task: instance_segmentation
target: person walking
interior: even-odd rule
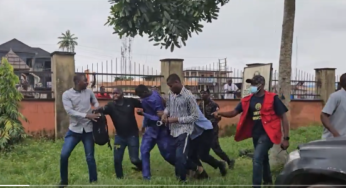
[[[324,139],[341,136],[344,137],[346,136],[346,128],[345,124],[346,120],[345,112],[346,106],[346,73],[345,73],[341,75],[339,85],[340,85],[340,89],[330,95],[327,102],[322,110],[321,115],[321,120],[324,127],[324,132],[323,130],[322,138]]]
[[[96,164],[94,156],[94,143],[92,131],[93,130],[93,126],[91,121],[96,121],[100,116],[100,114],[92,114],[91,103],[95,107],[100,106],[94,94],[91,90],[87,89],[88,84],[87,79],[84,74],[78,74],[73,77],[74,87],[64,92],[62,96],[62,102],[65,110],[69,116],[69,129],[66,134],[64,139],[64,143],[61,151],[60,160],[60,177],[61,179],[59,188],[62,188],[68,185],[68,160],[72,151],[79,142],[82,141],[84,148],[87,163],[89,172],[89,182],[92,183],[97,181],[97,175]]]
[[[289,126],[286,114],[288,110],[276,94],[264,90],[265,80],[263,76],[259,75],[255,75],[252,79],[247,79],[246,82],[251,84],[250,90],[251,94],[241,99],[241,101],[234,110],[226,112],[219,112],[217,111],[213,113],[215,118],[224,117],[232,118],[241,113],[240,119],[237,125],[235,137],[235,141],[241,141],[252,137],[254,146],[253,167],[253,175],[252,182],[254,188],[261,188],[263,178],[264,184],[268,185],[272,184],[272,178],[270,168],[268,150],[275,144],[281,144],[281,149],[286,150],[289,146]],[[283,141],[282,138],[282,132],[281,123],[283,126]]]
[[[141,99],[143,110],[136,113],[144,116],[143,125],[145,127],[145,131],[143,136],[141,145],[140,149],[141,153],[143,169],[142,170],[143,179],[147,180],[151,180],[150,163],[150,153],[156,144],[161,154],[165,160],[174,166],[174,157],[171,156],[170,147],[172,140],[168,127],[164,125],[157,126],[158,121],[160,121],[160,118],[157,114],[158,111],[163,111],[165,107],[165,103],[158,92],[155,90],[149,90],[149,88],[144,85],[138,85],[135,90],[135,94],[139,96]]]
[[[114,140],[114,166],[117,179],[121,179],[124,177],[122,165],[123,158],[126,147],[128,147],[128,150],[131,163],[136,166],[135,170],[140,171],[142,170],[142,162],[139,158],[139,131],[134,111],[135,111],[135,108],[142,108],[141,102],[139,100],[132,98],[124,98],[123,90],[117,86],[113,91],[113,101],[101,108],[97,109],[98,111],[110,116],[115,127],[116,133]]]
[[[187,161],[188,148],[190,137],[194,127],[194,123],[198,118],[198,112],[197,103],[192,93],[184,87],[178,75],[176,74],[170,74],[167,79],[167,84],[170,88],[170,91],[164,112],[157,112],[163,122],[169,125],[170,132],[173,137],[173,145],[175,152],[175,171],[180,181],[185,182],[186,180],[186,170],[185,166]]]
[[[205,91],[201,91],[202,100],[199,105],[200,110],[202,111],[204,116],[212,123],[213,127],[213,132],[212,143],[211,147],[212,149],[215,153],[217,155],[228,164],[229,169],[233,169],[235,164],[235,160],[234,159],[230,159],[228,156],[222,149],[219,142],[219,127],[218,123],[220,120],[220,118],[216,118],[211,114],[215,112],[219,109],[219,105],[210,98],[210,93],[208,89]]]

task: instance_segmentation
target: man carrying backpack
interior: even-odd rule
[[[113,101],[101,108],[97,109],[98,111],[110,116],[116,129],[116,133],[114,143],[114,162],[115,172],[118,179],[124,178],[122,165],[123,157],[126,147],[128,147],[130,158],[131,163],[135,165],[138,170],[142,170],[142,162],[139,158],[139,131],[134,112],[135,108],[142,108],[141,102],[139,100],[132,98],[124,98],[122,88],[115,88],[113,92]]]
[[[136,113],[144,116],[143,126],[145,126],[145,132],[142,138],[141,151],[142,162],[143,166],[142,173],[144,179],[150,180],[151,176],[150,169],[150,152],[154,147],[157,144],[161,154],[165,160],[174,166],[174,156],[171,156],[169,151],[170,147],[170,143],[172,143],[172,138],[170,135],[168,127],[164,125],[157,126],[158,121],[160,121],[160,117],[157,114],[158,111],[163,111],[165,107],[164,106],[164,102],[160,95],[157,91],[153,90],[149,90],[149,88],[144,85],[139,85],[135,90],[136,95],[138,95],[141,99],[144,112],[140,111]]]
[[[98,107],[99,104],[95,96],[91,90],[87,89],[88,81],[84,74],[78,74],[74,76],[74,87],[64,92],[62,96],[62,100],[64,108],[69,116],[70,116],[69,120],[70,122],[69,129],[65,136],[60,158],[60,172],[61,180],[59,188],[62,188],[68,185],[68,160],[71,153],[74,149],[77,144],[81,141],[83,142],[86,158],[87,163],[89,171],[89,182],[91,183],[97,181],[97,175],[96,164],[94,156],[94,143],[92,131],[93,130],[93,126],[91,121],[96,121],[100,115],[92,113],[91,104],[92,103],[94,107]]]

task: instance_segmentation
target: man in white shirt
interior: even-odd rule
[[[224,99],[234,99],[234,92],[235,94],[238,89],[239,91],[239,88],[233,83],[231,79],[230,78],[224,86],[224,90],[225,94]]]

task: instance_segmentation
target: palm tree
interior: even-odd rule
[[[74,34],[71,34],[69,29],[64,33],[61,34],[63,35],[57,38],[61,41],[58,42],[59,48],[63,50],[63,51],[74,52],[75,50],[75,46],[76,46],[79,44],[75,41],[79,38],[77,37],[75,37]]]
[[[295,0],[284,0],[284,12],[282,28],[281,44],[279,64],[279,85],[285,98],[283,102],[289,110],[290,97],[291,93],[291,73],[292,69],[291,67],[292,47],[294,31],[295,11],[296,4]],[[270,156],[270,163],[275,166],[276,165],[284,164],[287,157],[287,152],[280,152],[280,145],[274,145],[271,151]],[[287,113],[288,119],[290,113]]]

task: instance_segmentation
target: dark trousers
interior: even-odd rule
[[[187,158],[189,146],[190,139],[188,134],[186,133],[173,138],[172,147],[174,148],[175,154],[175,172],[177,177],[182,181],[186,181],[186,177],[187,171],[185,167],[185,166],[187,162]]]
[[[229,157],[227,155],[222,149],[219,142],[219,127],[217,123],[213,123],[214,130],[213,132],[212,147],[211,147],[215,154],[220,157],[220,158],[228,163],[228,164],[232,162],[231,161]]]
[[[187,167],[188,169],[195,170],[197,169],[197,165],[202,167],[200,160],[208,164],[214,168],[216,168],[215,169],[219,167],[221,162],[217,160],[209,154],[212,144],[211,139],[212,141],[213,135],[213,131],[212,129],[210,130],[204,130],[202,134],[193,140],[191,140],[189,147],[190,147],[189,151]]]
[[[141,153],[142,162],[143,166],[142,173],[144,179],[149,179],[151,178],[150,165],[150,152],[154,147],[157,143],[160,153],[164,159],[172,165],[174,166],[175,164],[175,156],[171,155],[175,153],[170,151],[173,149],[171,147],[171,145],[173,138],[166,129],[165,127],[161,127],[158,131],[157,137],[155,138],[149,134],[151,132],[145,132],[142,138],[142,141],[140,149]]]
[[[89,172],[89,182],[92,182],[97,181],[97,175],[96,164],[94,156],[94,142],[92,132],[88,133],[83,132],[82,134],[76,133],[69,130],[66,134],[64,139],[64,143],[61,151],[60,162],[60,171],[61,183],[64,184],[68,184],[68,160],[72,152],[77,144],[78,144],[81,140],[84,146],[84,149]]]
[[[253,187],[256,188],[260,188],[262,183],[262,179],[263,177],[263,181],[267,183],[272,182],[271,169],[270,171],[269,157],[268,152],[273,145],[273,144],[267,134],[262,134],[261,136],[253,138],[254,151],[253,162]]]
[[[139,158],[139,136],[122,137],[118,135],[115,135],[114,146],[114,165],[115,171],[117,178],[123,178],[123,171],[122,164],[124,153],[127,146],[131,163],[135,165],[138,169],[142,170],[142,163],[140,159]]]

